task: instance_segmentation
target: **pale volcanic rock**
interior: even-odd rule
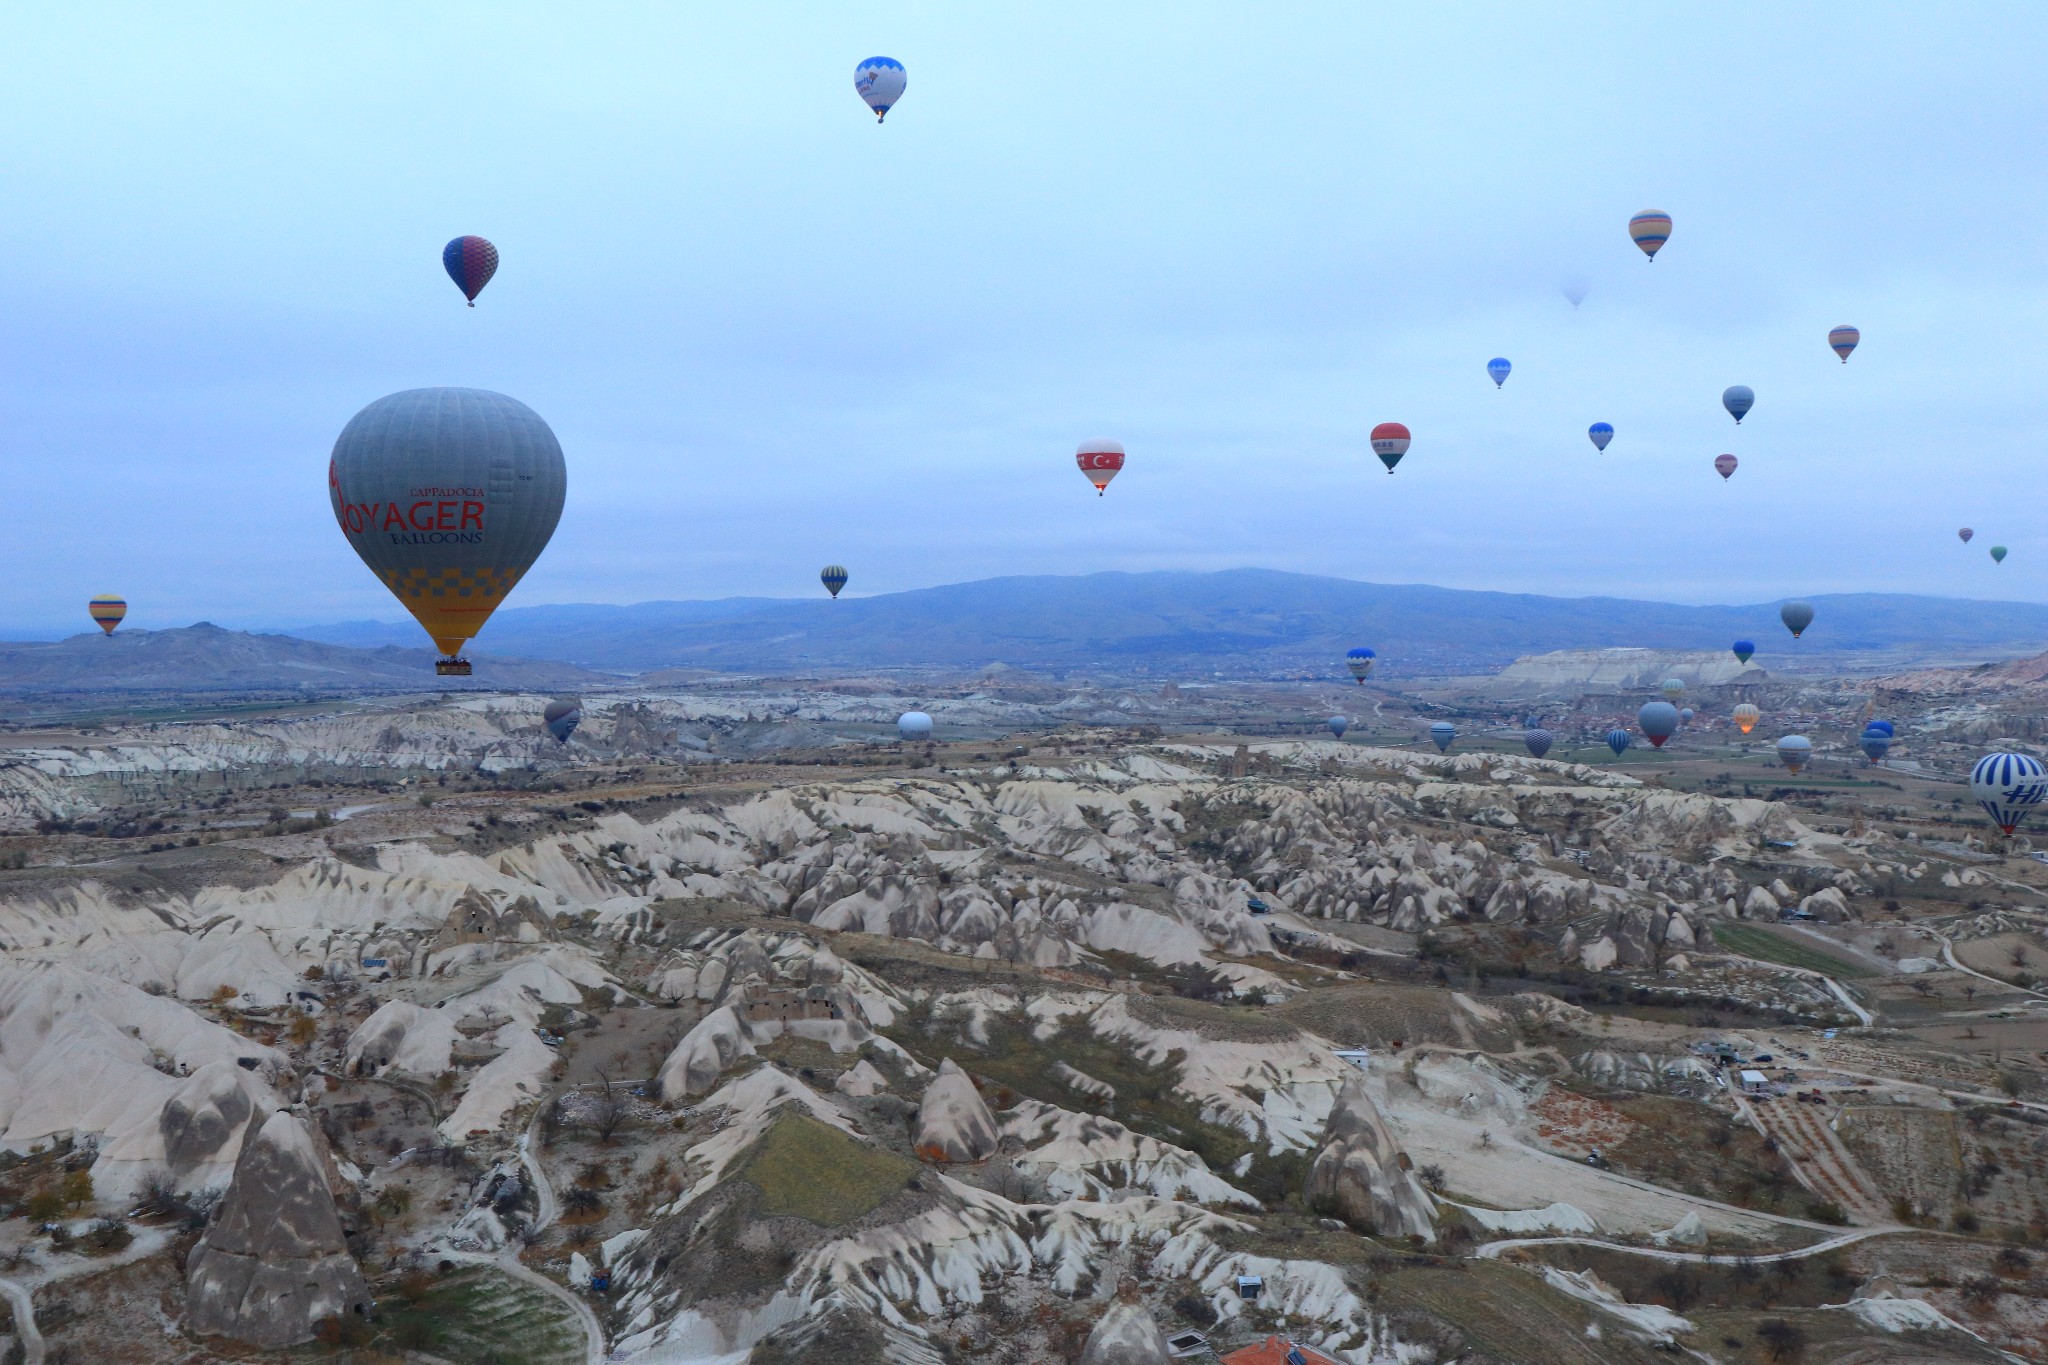
[[[1800,903],[1800,910],[1824,922],[1839,923],[1851,920],[1854,915],[1842,891],[1834,887],[1826,887],[1804,898]]]
[[[1347,1080],[1331,1112],[1324,1139],[1308,1177],[1305,1194],[1310,1207],[1339,1218],[1361,1232],[1386,1236],[1418,1235],[1433,1241],[1435,1235],[1430,1200],[1410,1170],[1408,1161],[1366,1091],[1362,1076]]]
[[[1111,1305],[1090,1332],[1080,1358],[1080,1365],[1171,1365],[1172,1360],[1163,1335],[1151,1314],[1140,1304],[1119,1302]]]
[[[320,1320],[368,1312],[369,1294],[360,1270],[348,1251],[319,1150],[305,1125],[291,1114],[275,1113],[245,1142],[229,1187],[205,1234],[187,1258],[187,1327],[198,1336],[220,1335],[273,1351],[310,1340]]]
[[[217,1182],[205,1180],[206,1175],[218,1173],[224,1180],[232,1171],[252,1122],[259,1125],[268,1118],[267,1096],[260,1091],[251,1074],[234,1063],[218,1061],[200,1068],[166,1101],[158,1121],[165,1162],[174,1178],[183,1186],[194,1187]]]
[[[919,1108],[913,1147],[919,1157],[935,1163],[978,1163],[994,1155],[999,1141],[996,1122],[970,1077],[949,1057],[944,1060],[925,1092]]]
[[[454,1018],[445,1010],[426,1009],[405,1000],[388,1000],[351,1033],[345,1050],[345,1067],[350,1073],[376,1076],[392,1069],[429,1077],[436,1076],[450,1069],[452,1052],[458,1037]]]
[[[664,1101],[673,1105],[714,1088],[723,1072],[755,1050],[750,1035],[731,1006],[723,1006],[702,1018],[677,1044],[663,1064],[659,1074],[660,1093]]]
[[[884,1092],[890,1087],[887,1078],[869,1062],[864,1059],[842,1074],[835,1083],[834,1088],[840,1093],[858,1097],[870,1096]]]
[[[1105,1116],[1077,1113],[1032,1100],[1023,1100],[1003,1115],[999,1136],[1001,1144],[1024,1147],[1015,1164],[1042,1176],[1052,1199],[1107,1199],[1121,1192],[1142,1191],[1160,1198],[1259,1209],[1259,1202],[1211,1172],[1199,1154],[1135,1131]]]

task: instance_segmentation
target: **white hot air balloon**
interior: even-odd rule
[[[1981,758],[1973,768],[1970,781],[1971,794],[2006,834],[2012,834],[2030,811],[2048,796],[2048,774],[2041,762],[2028,755],[2008,753],[1993,753]]]

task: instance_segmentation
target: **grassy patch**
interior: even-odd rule
[[[917,1171],[916,1163],[893,1153],[877,1150],[818,1120],[785,1110],[737,1176],[763,1191],[758,1214],[799,1217],[824,1226],[838,1226],[868,1213],[905,1186]]]
[[[397,1296],[379,1303],[377,1328],[386,1342],[408,1351],[426,1351],[455,1365],[551,1365],[583,1357],[586,1337],[579,1321],[558,1299],[488,1268],[475,1267],[430,1280],[408,1281]]]
[[[1475,1346],[1493,1358],[1529,1365],[1642,1365],[1669,1359],[1630,1337],[1619,1324],[1549,1286],[1530,1272],[1497,1262],[1470,1261],[1451,1268],[1402,1267],[1379,1280],[1379,1305],[1400,1319],[1418,1311],[1453,1327],[1464,1339],[1452,1349]],[[1589,1339],[1586,1326],[1599,1322],[1602,1336]]]
[[[1717,923],[1713,928],[1714,942],[1724,949],[1750,958],[1820,972],[1834,977],[1857,978],[1873,975],[1870,969],[1848,960],[1834,956],[1814,945],[1779,935],[1759,925]]]

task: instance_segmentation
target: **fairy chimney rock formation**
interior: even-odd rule
[[[1348,1078],[1331,1112],[1323,1142],[1310,1171],[1305,1192],[1309,1205],[1319,1213],[1339,1218],[1358,1231],[1386,1236],[1418,1235],[1428,1240],[1434,1237],[1432,1203],[1409,1168],[1409,1164],[1365,1090],[1364,1077]]]
[[[997,1125],[969,1076],[949,1058],[945,1059],[926,1091],[920,1106],[915,1141],[916,1154],[924,1160],[939,1163],[981,1162],[994,1155],[998,1144]]]
[[[1160,1329],[1150,1314],[1140,1305],[1120,1302],[1112,1305],[1098,1321],[1088,1337],[1079,1365],[1172,1365],[1172,1358]]]
[[[345,1244],[342,1226],[313,1136],[296,1117],[279,1111],[246,1139],[226,1194],[207,1232],[188,1258],[188,1326],[198,1335],[221,1335],[259,1348],[278,1349],[310,1341],[320,1320],[367,1312],[369,1296],[363,1276]]]

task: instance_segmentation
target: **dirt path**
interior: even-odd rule
[[[23,1365],[43,1365],[47,1348],[36,1322],[32,1296],[33,1291],[65,1280],[108,1271],[154,1255],[169,1244],[170,1239],[162,1230],[145,1228],[135,1233],[130,1245],[115,1255],[77,1262],[36,1276],[28,1285],[15,1280],[0,1279],[0,1296],[7,1298],[13,1310],[17,1334],[24,1348]]]
[[[2023,987],[1976,970],[1963,964],[1954,955],[1952,941],[1945,936],[1941,936],[1943,961],[1951,968],[2009,991],[2016,990],[2037,998],[2048,998],[2048,993],[2029,987]]]
[[[1909,1233],[1924,1234],[1925,1230],[1892,1225],[1851,1231],[1810,1245],[1781,1252],[1747,1255],[1675,1251],[1662,1248],[1634,1246],[1579,1236],[1560,1236],[1506,1239],[1479,1245],[1472,1254],[1477,1258],[1496,1259],[1506,1251],[1524,1247],[1548,1245],[1576,1245],[1640,1255],[1667,1261],[1716,1264],[1765,1263],[1798,1259],[1821,1254],[1874,1237]]]
[[[23,1365],[42,1365],[45,1357],[45,1344],[37,1325],[31,1295],[25,1287],[13,1281],[0,1279],[0,1295],[4,1295],[12,1308],[17,1337],[21,1340],[24,1350]]]

